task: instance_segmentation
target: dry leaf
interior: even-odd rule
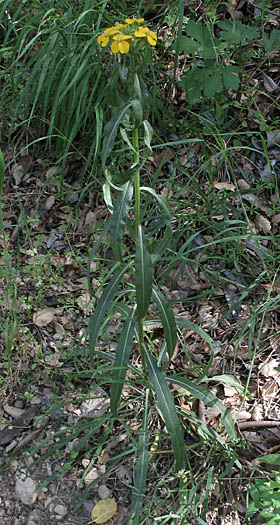
[[[114,498],[105,499],[98,502],[94,507],[92,511],[91,516],[93,520],[96,524],[101,524],[105,523],[115,515],[117,511],[117,506],[116,502]]]
[[[33,320],[34,324],[40,327],[46,326],[53,321],[55,312],[55,308],[45,308],[34,313],[33,316]]]
[[[269,359],[259,365],[259,372],[266,377],[276,377],[279,375],[279,371],[275,368],[279,366],[279,362],[275,359]]]
[[[50,195],[47,199],[45,203],[45,206],[46,210],[50,210],[54,204],[55,202],[55,197],[54,195]]]
[[[219,190],[226,189],[224,190],[235,191],[235,185],[231,183],[223,182],[216,182],[215,184],[214,182],[214,187]]]
[[[12,167],[11,169],[13,177],[17,186],[19,185],[25,172],[23,167],[21,164],[15,163]]]
[[[262,215],[257,215],[255,221],[256,224],[258,228],[262,230],[266,233],[268,233],[271,229],[271,224],[269,220]]]

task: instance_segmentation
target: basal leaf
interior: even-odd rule
[[[132,490],[132,500],[130,508],[130,512],[133,513],[133,518],[137,517],[142,511],[141,505],[145,492],[148,468],[149,463],[148,458],[148,447],[149,443],[148,432],[148,424],[149,420],[148,416],[149,398],[149,389],[147,389],[146,394],[145,405],[143,417],[142,424],[138,440],[138,444],[136,452],[137,456],[138,456],[134,472],[134,486]]]
[[[150,302],[152,291],[153,268],[151,256],[149,252],[146,239],[143,230],[141,226],[139,226],[138,235],[136,244],[135,267],[136,273],[135,277],[136,291],[137,313],[138,319],[144,318],[147,312]]]
[[[129,211],[130,207],[130,203],[133,195],[133,186],[129,180],[125,185],[123,190],[120,194],[116,203],[111,219],[110,232],[111,246],[114,254],[117,260],[122,261],[121,244],[124,230],[128,216]]]
[[[157,396],[158,406],[165,423],[171,439],[173,447],[177,471],[184,467],[186,455],[182,427],[181,423],[177,414],[173,398],[170,391],[165,377],[157,366],[155,358],[146,350],[145,353],[149,376],[152,385]]]
[[[153,286],[153,298],[157,306],[162,325],[163,327],[166,344],[167,352],[171,360],[176,345],[177,337],[177,330],[175,318],[172,308],[163,293],[159,291],[157,287]]]
[[[110,404],[113,415],[117,414],[118,405],[124,382],[128,363],[131,351],[135,324],[135,310],[130,318],[125,322],[122,332],[119,338],[116,350],[116,356],[113,369],[112,376],[112,384],[110,400]]]

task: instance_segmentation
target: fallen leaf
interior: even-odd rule
[[[262,230],[266,233],[268,233],[271,229],[271,224],[269,220],[262,215],[257,215],[255,221],[256,224],[258,228]]]
[[[55,312],[55,308],[45,308],[34,313],[33,316],[33,321],[35,325],[41,327],[46,326],[53,321]]]
[[[280,90],[280,86],[276,83],[275,83],[273,79],[264,73],[262,73],[263,77],[264,86],[265,90],[269,93],[277,92]]]
[[[50,195],[47,199],[45,203],[45,206],[46,210],[50,210],[53,206],[55,202],[55,197],[54,195]]]
[[[279,364],[277,360],[275,359],[267,359],[265,362],[260,364],[259,367],[259,371],[263,376],[267,377],[271,377],[275,378],[275,377],[279,376],[279,371],[275,368],[277,368]]]
[[[94,507],[92,511],[91,516],[93,520],[96,524],[101,524],[105,523],[115,515],[117,511],[117,506],[116,502],[114,498],[105,499],[98,502]]]
[[[226,189],[224,190],[235,191],[235,185],[231,183],[223,182],[216,182],[215,184],[214,182],[214,187],[219,190]]]

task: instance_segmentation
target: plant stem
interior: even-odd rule
[[[141,222],[140,203],[140,168],[137,168],[135,179],[135,229],[136,239],[137,239],[139,227]],[[143,319],[138,317],[138,328],[139,348],[140,354],[143,367],[144,376],[147,377],[147,370],[145,358],[144,342],[144,338]],[[134,158],[134,162],[136,166],[139,165],[139,158],[140,160],[139,151],[139,139],[138,128],[134,126],[133,135],[133,146],[135,151]]]
[[[137,238],[139,226],[140,226],[140,172],[140,168],[138,168],[136,172],[135,179],[135,228],[136,238]],[[139,164],[139,145],[138,128],[135,127],[133,131],[133,146],[135,150],[134,159],[134,164],[137,165]]]

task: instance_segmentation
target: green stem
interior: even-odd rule
[[[139,227],[141,223],[140,197],[140,168],[137,168],[134,185],[135,185],[135,229],[136,239],[137,239]],[[146,379],[147,376],[147,370],[145,358],[144,342],[144,338],[143,319],[138,318],[138,327],[139,347],[143,369],[144,375]],[[139,165],[140,156],[139,153],[139,138],[138,129],[136,126],[133,131],[133,145],[135,152],[134,157],[134,161],[135,165]]]
[[[141,222],[140,209],[140,168],[138,168],[136,172],[135,179],[135,227],[136,239],[138,235],[138,230]],[[140,160],[139,151],[139,145],[138,128],[135,127],[133,131],[133,146],[135,150],[134,159],[134,163],[135,165],[139,165],[139,158]]]

